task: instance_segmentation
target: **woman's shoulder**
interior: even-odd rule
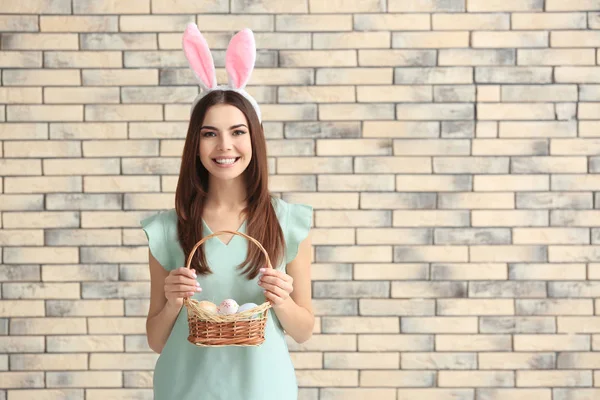
[[[313,206],[302,203],[296,203],[288,202],[280,198],[274,197],[277,213],[284,235],[286,243],[286,264],[292,261],[297,254],[299,245],[307,236],[313,224]]]
[[[151,252],[165,269],[172,269],[174,262],[174,251],[173,247],[177,242],[177,216],[174,208],[172,209],[160,210],[149,215],[139,221],[142,228],[146,235]]]

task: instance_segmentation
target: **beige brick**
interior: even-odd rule
[[[474,389],[454,389],[432,388],[419,388],[417,389],[398,389],[397,393],[398,397],[398,400],[409,400],[417,398],[424,400],[474,400]],[[551,400],[549,398],[542,400]]]
[[[379,400],[396,400],[396,396],[395,389],[380,389],[358,388],[322,388],[320,391],[320,399],[325,400],[361,400],[367,398],[375,398]]]
[[[442,48],[447,48],[468,47],[469,43],[469,32],[464,32],[395,32],[392,36],[392,48],[433,48],[437,49]]]
[[[391,246],[360,246],[360,248],[353,246],[348,246],[328,247],[322,246],[317,249],[316,257],[318,262],[392,262],[392,250]],[[337,248],[338,252],[334,252]]]
[[[352,159],[349,157],[345,158],[333,157],[320,157],[316,158],[312,157],[292,157],[288,158],[278,158],[277,169],[278,173],[285,174],[296,174],[319,173],[333,174],[334,173],[352,173]]]
[[[510,209],[514,208],[514,195],[510,193],[503,193],[499,192],[494,194],[488,193],[439,193],[439,208],[444,209],[476,209],[480,208],[493,209]]]
[[[456,335],[436,335],[436,351],[445,352],[445,351],[460,352],[472,352],[479,351],[483,352],[496,351],[504,351],[511,350],[511,339],[510,335],[487,335],[483,334],[473,335]]]
[[[399,367],[400,363],[400,357],[398,353],[362,353],[325,353],[323,356],[324,369],[394,369]]]
[[[440,228],[435,229],[433,242],[436,244],[457,245],[490,245],[509,244],[511,241],[509,229],[500,228],[496,229],[476,228],[470,228],[466,229],[462,228]]]
[[[73,14],[142,14],[150,12],[150,7],[149,0],[134,0],[123,3],[117,0],[109,0],[100,3],[88,0],[74,0],[73,5]]]
[[[477,85],[476,88],[477,102],[500,102],[501,96],[501,87],[497,85]]]
[[[441,103],[435,104],[396,104],[396,113],[397,119],[404,120],[468,120],[474,118],[474,111],[473,106],[469,104]]]
[[[359,155],[391,155],[391,142],[387,139],[346,139],[342,140],[334,139],[319,139],[316,147],[317,155],[322,156]]]
[[[3,287],[3,297],[8,298],[31,299],[79,298],[80,287],[79,283],[6,283]],[[20,260],[18,257],[19,248],[8,249],[12,251],[7,254],[5,258],[11,262],[16,263],[39,263],[44,255],[52,255],[56,258],[50,261],[46,261],[51,263],[64,262],[77,262],[72,260],[74,259],[73,249],[65,248],[60,251],[56,248],[45,248],[42,254],[32,255],[21,254]]]
[[[479,30],[508,30],[510,26],[510,16],[507,14],[496,13],[498,14],[476,14],[470,13],[466,14],[452,13],[447,14],[439,13],[432,15],[432,19],[433,29],[445,31],[450,30],[470,30],[474,31]]]
[[[71,387],[75,388],[82,387],[121,387],[123,384],[122,373],[119,371],[70,371],[68,372],[48,372],[46,375],[46,383],[48,388],[65,387]]]
[[[90,86],[118,86],[141,85],[158,85],[158,71],[154,69],[140,69],[130,70],[108,69],[97,70],[90,69],[82,71],[82,79],[83,85]]]
[[[522,387],[536,387],[559,386],[592,386],[592,375],[591,371],[563,371],[557,370],[555,371],[516,371],[516,385]]]
[[[144,105],[137,104],[133,105],[85,105],[85,121],[141,121],[162,120],[162,107],[159,105]]]
[[[593,302],[589,299],[550,299],[546,300],[528,299],[516,299],[517,313],[519,315],[593,315]],[[578,270],[582,271],[585,279],[585,266],[582,265],[583,269]],[[542,277],[542,274],[538,274],[538,277]],[[560,271],[555,268],[554,270],[558,272]]]
[[[521,83],[525,84],[542,83],[550,83],[552,71],[550,67],[477,67],[475,73],[475,81],[478,83]]]
[[[0,386],[6,389],[18,388],[20,393],[27,392],[22,389],[29,388],[44,388],[44,372],[0,372]],[[40,389],[32,389],[31,392],[35,393],[33,398],[39,398]]]
[[[478,191],[529,191],[533,190],[544,191],[550,190],[550,183],[548,176],[536,175],[495,175],[491,176],[481,175],[477,175],[473,177],[473,190]]]
[[[515,228],[513,234],[513,242],[516,244],[587,244],[589,241],[589,232],[587,229],[575,228]]]
[[[354,226],[352,227],[363,226],[367,227],[374,226],[384,226],[389,225],[390,219],[390,213],[387,211],[367,211],[363,210],[357,211],[352,210],[346,211],[323,211],[317,210],[315,213],[315,226],[321,227],[342,226]]]
[[[396,177],[396,187],[398,191],[409,192],[415,191],[415,192],[458,191],[469,191],[474,187],[470,176],[437,176],[403,175]]]
[[[585,83],[589,84],[594,83],[600,83],[600,79],[597,74],[600,68],[596,67],[556,67],[555,74],[556,82],[577,83]]]
[[[442,316],[473,315],[514,315],[514,305],[512,300],[508,299],[438,299],[438,315]]]
[[[40,31],[45,32],[118,32],[118,16],[52,16],[42,15],[40,18]]]
[[[404,49],[400,50],[396,49],[392,50],[379,50],[365,49],[363,50],[358,50],[358,57],[359,65],[365,67],[370,66],[377,67],[390,66],[388,67],[409,66],[434,66],[436,62],[435,50],[426,50]]]
[[[2,41],[2,46],[3,50],[79,50],[78,36],[74,33],[17,33],[15,34],[3,34]]]
[[[135,192],[160,191],[160,186],[159,177],[119,176],[88,177],[86,176],[83,183],[84,184],[85,192],[89,193],[96,192]]]
[[[356,351],[357,343],[356,335],[341,335],[331,334],[325,335],[317,334],[312,336],[310,340],[304,343],[299,344],[288,338],[288,346],[291,351]]]
[[[422,68],[410,67],[404,67],[402,68],[395,68],[394,79],[394,84],[430,84],[434,85],[441,84],[469,84],[473,83],[473,75],[472,68],[468,67],[426,67]]]
[[[442,264],[432,264],[431,269],[431,280],[471,280],[503,280],[508,278],[506,263],[485,263],[479,264],[475,263],[463,264],[457,264],[446,263]]]
[[[515,384],[515,375],[513,371],[439,371],[438,380],[439,387],[462,387],[466,386],[473,387],[513,387]]]
[[[191,103],[198,93],[197,88],[183,87],[173,87],[163,86],[159,87],[130,86],[121,89],[121,98],[123,103]]]
[[[564,279],[575,280],[584,280],[586,275],[585,264],[560,264],[556,265],[550,264],[513,264],[509,266],[509,271],[510,279],[529,280],[549,280],[547,281]],[[562,228],[566,230],[568,228]]]
[[[107,353],[96,353],[90,355],[90,369],[97,369],[101,370],[108,369],[131,370],[138,370],[151,369],[155,362],[159,354],[121,354],[117,353],[113,354]]]
[[[433,315],[435,314],[435,307],[434,300],[423,300],[419,299],[415,300],[406,300],[394,299],[390,300],[382,299],[360,299],[360,315],[387,316],[393,315],[396,316],[410,316]]]
[[[544,155],[548,154],[548,144],[546,140],[540,139],[473,139],[473,147],[472,154],[480,156],[494,155],[495,156],[504,156],[509,155],[513,156],[536,155]]]
[[[357,87],[357,98],[359,102],[432,102],[432,94],[431,87],[427,86],[409,86],[395,85],[393,86],[363,86]]]
[[[237,31],[248,28],[255,32],[260,31],[271,31],[275,30],[275,18],[280,16],[264,15],[235,15],[231,14],[223,15],[201,15],[197,15],[197,24],[202,31]]]
[[[522,101],[527,102],[562,101],[577,101],[578,95],[576,86],[572,85],[547,85],[543,86],[515,85],[510,87],[506,86],[502,87],[502,102],[520,102]]]
[[[572,47],[576,43],[578,47],[598,47],[600,42],[600,33],[592,31],[555,31],[550,33],[550,43],[552,47]]]
[[[268,121],[287,121],[310,120],[317,120],[317,106],[312,104],[295,105],[285,104],[269,104],[260,106],[263,120]],[[319,105],[320,110],[321,105]]]
[[[445,174],[449,173],[453,174],[464,173],[486,173],[491,174],[508,173],[509,169],[509,159],[501,157],[494,158],[492,157],[434,157],[433,162],[433,172]]]
[[[476,48],[478,47],[487,48],[525,48],[548,47],[549,43],[549,35],[545,32],[538,32],[516,31],[507,32],[491,31],[477,31],[472,33],[472,46]]]
[[[156,35],[148,33],[84,33],[80,35],[81,37],[81,50],[140,50],[157,49],[157,44]]]
[[[120,103],[120,94],[118,88],[44,88],[44,103],[71,104],[109,103]]]
[[[600,183],[595,175],[586,175],[580,174],[576,175],[564,174],[552,176],[551,184],[553,190],[570,191],[574,191],[595,190]]]
[[[317,33],[313,34],[313,49],[350,49],[373,48],[389,48],[391,41],[390,32],[359,32],[337,33]]]
[[[598,121],[580,121],[579,124],[579,136],[584,137],[596,137],[600,136],[600,128],[599,130],[600,125]]]
[[[548,0],[546,6],[547,11],[590,11],[595,10],[598,6],[598,0],[575,0],[569,3],[565,3],[560,0]]]
[[[74,370],[87,368],[88,358],[88,354],[24,354],[20,355],[11,355],[11,367],[15,370],[43,370],[47,371],[56,370]]]
[[[503,388],[499,389],[489,388],[481,388],[477,390],[478,396],[481,396],[481,400],[525,400],[533,398],[541,400],[551,400],[552,396],[552,392],[549,388],[539,389],[521,389],[523,388],[515,389]]]
[[[50,316],[70,317],[85,316],[95,317],[104,316],[123,316],[123,300],[117,299],[107,299],[105,300],[50,300],[46,301],[47,305],[47,315]]]
[[[319,120],[348,120],[350,115],[354,119],[366,120],[383,119],[394,119],[394,109],[392,104],[319,104]]]
[[[322,353],[314,352],[306,353],[294,352],[290,354],[295,369],[323,369],[323,357]]]
[[[547,65],[595,65],[595,52],[591,49],[517,49],[517,55],[518,65],[538,65],[542,66]]]
[[[280,31],[312,32],[329,31],[352,31],[352,15],[335,15],[334,14],[325,16],[317,15],[275,15],[275,30]],[[327,7],[335,4],[333,3],[316,3],[325,5]],[[311,12],[319,12],[311,8]]]
[[[349,67],[357,65],[357,58],[355,50],[301,50],[297,51],[289,50],[281,50],[279,53],[280,65],[283,67]]]
[[[511,49],[439,49],[439,66],[474,66],[497,65],[514,65],[516,58],[515,51]]]
[[[118,68],[122,67],[122,57],[121,52],[111,51],[81,51],[73,52],[47,51],[44,54],[44,66],[47,68]],[[84,75],[89,72],[84,72]],[[108,73],[111,71],[105,71]],[[84,82],[85,85],[85,77]]]
[[[467,288],[466,284],[459,282],[409,282],[405,283],[401,282],[393,282],[391,294],[393,298],[423,298],[458,297],[464,296],[467,292]]]
[[[542,138],[547,137],[573,137],[577,136],[577,127],[576,122],[566,121],[523,121],[519,122],[504,121],[500,122],[499,137],[511,137],[515,138],[522,137]],[[535,159],[544,160],[543,156]],[[523,96],[530,96],[524,94],[526,92],[524,88]],[[520,95],[521,97],[521,93],[514,93]],[[543,94],[543,91],[538,94]]]
[[[278,88],[278,101],[281,103],[300,103],[304,102],[317,103],[334,103],[341,102],[343,103],[356,101],[354,87],[348,86],[314,86],[310,87],[302,86],[288,86]]]
[[[469,223],[469,217],[468,213],[460,211],[430,210],[395,210],[393,214],[393,226],[398,227],[414,227],[445,226],[467,226]]]
[[[350,85],[357,84],[364,85],[387,84],[392,84],[394,80],[393,75],[393,68],[324,68],[316,70],[316,85]]]
[[[458,12],[465,11],[465,5],[463,0],[451,0],[447,1],[441,0],[424,0],[416,2],[400,0],[389,0],[389,12],[433,12],[437,11],[454,12]]]
[[[62,105],[32,105],[30,106],[20,105],[7,106],[7,120],[12,121],[83,121],[83,106],[75,105],[64,106]]]
[[[520,226],[547,226],[549,223],[549,218],[548,213],[544,211],[516,210],[497,210],[493,211],[481,210],[473,210],[472,215],[472,226],[511,226],[515,227]]]
[[[120,173],[120,164],[119,159],[49,159],[43,160],[44,173],[48,175],[71,175],[75,171],[85,171],[86,175],[108,175]],[[55,181],[60,178],[46,177],[47,182],[45,184],[54,189],[50,189],[47,191],[59,191],[60,185],[55,186],[52,182],[59,183]],[[78,186],[72,186],[80,188],[71,190],[72,191],[82,191],[81,182],[76,180]],[[65,192],[70,190],[61,190]]]
[[[42,103],[42,92],[41,88],[32,88],[10,87],[4,87],[0,89],[0,102],[10,104]]]
[[[119,335],[102,335],[94,336],[90,335],[82,336],[63,336],[53,335],[47,339],[48,352],[58,352],[62,353],[75,352],[114,352],[123,351],[123,337]]]
[[[394,249],[394,261],[401,262],[455,262],[466,262],[468,259],[468,248],[465,246],[396,246]],[[444,224],[445,222],[440,223]]]
[[[82,192],[82,184],[81,177],[50,177],[46,176],[44,177],[9,177],[5,178],[5,184],[4,193],[41,193],[64,192]]]
[[[568,210],[557,210],[555,211],[551,211],[551,217],[552,225],[567,226],[600,226],[600,219],[598,219],[597,213],[593,211],[581,210],[572,211]]]
[[[4,176],[17,175],[41,175],[42,171],[41,167],[40,160],[14,159],[0,159],[0,175]],[[3,184],[5,185],[4,192],[9,193],[6,189],[6,182]],[[18,182],[24,182],[22,181],[16,181]],[[39,182],[38,180],[33,182]],[[15,181],[10,181],[14,183]]]
[[[402,355],[402,369],[476,369],[476,354],[458,353],[447,353],[443,354],[429,353],[406,353]]]
[[[554,262],[575,262],[598,261],[600,257],[600,247],[596,246],[566,246],[562,247],[552,246],[548,248],[549,256],[549,261]]]
[[[431,163],[429,158],[425,157],[355,157],[354,168],[356,173],[431,173]],[[457,179],[457,184],[460,184],[465,180]],[[397,182],[401,177],[397,177]],[[411,180],[415,178],[405,178]]]
[[[11,51],[9,52],[4,52],[0,53],[0,67],[7,68],[42,68],[42,51]]]
[[[301,370],[296,372],[299,386],[322,387],[328,387],[332,386],[337,387],[354,387],[358,386],[358,371],[328,370]]]
[[[467,7],[467,11],[472,12],[486,12],[509,11],[544,11],[544,2],[541,0],[510,0],[506,1],[496,0],[469,0]]]
[[[49,70],[42,70],[32,69],[22,70],[17,69],[15,70],[3,70],[3,84],[9,86],[54,86],[77,85],[81,84],[79,73],[79,71],[70,69],[58,70],[59,69]]]
[[[0,304],[0,317],[6,317],[45,316],[44,305],[44,301],[40,300],[3,300]]]
[[[48,139],[48,123],[12,123],[10,124],[0,124],[0,137],[6,140],[9,140],[5,145],[12,143],[10,140],[28,140],[27,144],[36,143],[42,143],[40,142],[30,142],[30,140],[43,139]],[[20,142],[21,146],[25,144],[25,142]],[[10,157],[6,152],[5,157]],[[46,143],[54,143],[52,142],[43,142]]]
[[[587,26],[587,19],[585,13],[514,13],[512,16],[512,29],[519,30],[549,30],[572,29],[585,29]]]
[[[358,31],[379,30],[388,30],[392,31],[397,30],[399,31],[404,30],[414,31],[413,30],[431,30],[430,16],[426,14],[359,14],[354,16],[354,29]]]
[[[88,324],[89,324],[88,331],[89,334],[145,334],[145,318],[123,317],[99,317],[97,318],[90,318]],[[114,364],[120,366],[116,367],[106,368],[109,363],[109,359],[103,359],[101,354],[93,354],[91,361],[91,369],[114,369],[124,367],[124,365]],[[117,358],[124,355],[115,354],[114,357]],[[96,360],[94,360],[94,356],[98,356]],[[139,362],[144,362],[141,358]],[[105,355],[109,357],[114,355]]]
[[[43,335],[66,334],[86,334],[86,322],[84,318],[47,318],[12,318],[10,328],[12,334],[23,335]]]
[[[600,148],[600,140],[596,139],[579,138],[577,139],[552,139],[550,143],[550,154],[555,155],[596,155]]]
[[[420,387],[430,387],[434,385],[435,377],[433,371],[399,371],[395,370],[377,371],[366,370],[361,372],[360,379],[360,386],[369,387],[397,387],[401,386]]]
[[[358,336],[358,343],[360,352],[367,351],[429,351],[433,350],[433,342],[432,337],[425,335],[412,335],[406,334],[402,335],[382,334],[362,334]]]

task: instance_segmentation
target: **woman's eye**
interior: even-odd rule
[[[201,136],[205,137],[209,137],[210,135],[214,135],[214,132],[209,131],[207,132],[206,132]]]
[[[247,133],[243,130],[237,130],[233,132],[237,135],[241,135]]]

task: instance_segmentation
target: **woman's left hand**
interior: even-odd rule
[[[280,306],[288,301],[293,290],[293,278],[285,273],[281,271],[271,268],[262,268],[260,271],[262,275],[257,283],[264,289],[264,294],[274,307]]]

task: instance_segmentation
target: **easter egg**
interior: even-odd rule
[[[235,314],[238,310],[239,306],[235,300],[231,299],[226,299],[219,305],[218,309],[218,313],[224,315],[228,315]]]
[[[242,305],[241,305],[238,310],[238,313],[241,313],[249,310],[258,306],[254,303],[246,303]],[[253,314],[251,318],[257,318],[259,315],[259,313]]]
[[[210,313],[217,313],[217,305],[209,301],[201,301],[198,303],[198,307],[203,310]]]

